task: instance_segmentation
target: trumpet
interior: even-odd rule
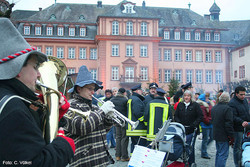
[[[138,120],[135,122],[129,119],[123,115],[118,111],[114,109],[114,114],[110,115],[113,120],[118,124],[123,127],[125,126],[125,122],[127,122],[131,125],[131,129],[132,131],[138,126],[139,122]],[[92,97],[102,104],[105,102],[101,100],[92,95]]]

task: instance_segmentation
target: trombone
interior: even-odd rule
[[[129,119],[123,115],[118,111],[114,109],[114,114],[113,114],[109,116],[118,124],[123,127],[125,126],[125,122],[127,122],[131,125],[131,129],[132,131],[138,126],[139,122],[138,120],[135,122]],[[105,102],[101,100],[92,95],[92,97],[102,104]]]

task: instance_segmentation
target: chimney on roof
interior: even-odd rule
[[[102,8],[102,1],[98,1],[97,3],[97,7],[100,8]]]
[[[42,9],[43,8],[39,7],[39,11],[42,11]]]
[[[142,7],[145,8],[146,6],[145,0],[142,2]]]
[[[190,10],[191,5],[190,1],[188,5],[188,6]]]

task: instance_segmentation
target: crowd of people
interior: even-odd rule
[[[36,94],[36,81],[41,75],[38,69],[40,64],[47,60],[47,56],[31,47],[8,19],[0,18],[1,37],[0,54],[1,59],[0,64],[0,166],[11,165],[21,165],[25,163],[34,166],[82,166],[87,167],[106,166],[115,162],[108,152],[109,147],[116,149],[116,161],[129,161],[136,145],[148,147],[165,121],[170,120],[180,123],[185,127],[186,143],[191,145],[191,141],[195,141],[198,134],[202,132],[201,158],[211,159],[207,151],[211,143],[214,139],[216,144],[215,167],[225,167],[229,152],[229,146],[233,145],[233,150],[235,167],[241,167],[241,148],[243,131],[248,125],[250,121],[249,107],[246,98],[246,89],[241,86],[235,88],[234,94],[231,98],[229,93],[222,90],[218,91],[216,99],[212,98],[209,92],[194,92],[191,82],[182,85],[173,97],[168,97],[167,92],[161,88],[154,82],[149,84],[149,91],[146,95],[140,84],[134,86],[129,89],[114,87],[103,91],[102,83],[93,79],[91,74],[85,65],[80,67],[74,86],[68,91],[71,97],[68,101],[65,96],[61,95],[58,103],[59,115],[58,120],[59,124],[58,135],[51,141],[47,141],[44,136],[47,132],[44,128],[46,121],[48,110],[43,104],[44,99]],[[190,166],[195,162],[195,144],[191,146],[188,162]],[[134,130],[131,124],[120,119],[117,112],[133,122],[138,122],[138,126]],[[129,138],[131,141],[130,156],[128,152]]]

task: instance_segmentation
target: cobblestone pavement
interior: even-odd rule
[[[209,160],[201,158],[200,148],[201,146],[201,141],[202,141],[198,135],[195,146],[195,155],[197,167],[214,167],[215,162],[215,158],[216,152],[215,142],[213,141],[208,148],[208,153],[211,158]],[[233,158],[233,150],[230,146],[229,154],[229,158],[228,156],[226,167],[234,167]],[[116,161],[115,164],[108,165],[108,167],[127,167],[128,163],[129,162],[126,162]],[[115,149],[113,148],[112,147],[109,151],[115,161]],[[130,144],[129,147],[130,149]]]

